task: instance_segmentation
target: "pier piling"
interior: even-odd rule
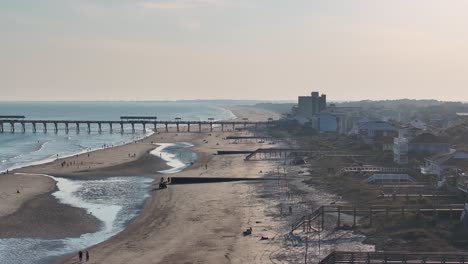
[[[117,125],[120,124],[121,133],[124,133],[124,126],[127,125],[131,126],[132,132],[136,131],[135,126],[141,125],[144,131],[145,131],[148,126],[153,126],[156,132],[158,125],[164,126],[166,132],[169,132],[169,126],[175,126],[177,132],[193,132],[193,125],[198,125],[198,132],[202,132],[205,128],[202,126],[208,127],[209,131],[213,132],[219,125],[220,129],[224,133],[226,126],[232,126],[232,130],[234,131],[241,126],[244,128],[258,129],[260,126],[269,124],[267,122],[255,121],[216,121],[212,118],[207,121],[200,121],[196,120],[188,121],[183,121],[178,118],[174,121],[137,120],[139,119],[131,120],[110,121],[102,120],[99,121],[95,120],[29,120],[21,118],[16,119],[0,119],[0,133],[5,132],[5,124],[10,126],[10,130],[13,134],[17,130],[25,133],[31,126],[31,131],[36,134],[37,130],[37,124],[42,125],[42,128],[45,133],[48,131],[48,124],[53,125],[53,131],[58,134],[59,128],[63,123],[65,133],[69,134],[69,124],[75,124],[77,135],[80,131],[80,126],[85,126],[88,133],[92,132],[92,125],[96,124],[98,133],[102,133],[103,131],[102,124],[109,124],[109,132],[113,134],[113,124]],[[181,126],[187,126],[187,129],[181,128]]]

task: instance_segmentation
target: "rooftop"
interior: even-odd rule
[[[434,135],[430,133],[424,133],[422,134],[417,136],[410,141],[410,143],[417,144],[425,143],[429,143],[448,144],[448,139],[444,137]]]
[[[359,126],[359,129],[363,129],[382,130],[392,130],[396,131],[398,129],[392,125],[384,121],[369,121]]]

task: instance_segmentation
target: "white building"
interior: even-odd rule
[[[407,138],[400,136],[396,138],[394,138],[394,145],[393,149],[394,153],[394,162],[401,165],[409,163],[408,162],[408,151],[409,149],[408,144],[409,142],[408,138]]]

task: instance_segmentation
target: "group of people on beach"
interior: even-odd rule
[[[82,252],[81,249],[78,253],[78,256],[80,263],[83,259],[83,255],[84,253],[85,257],[85,260],[88,261],[89,261],[90,257],[89,255],[89,251],[87,249],[83,254],[83,250]]]

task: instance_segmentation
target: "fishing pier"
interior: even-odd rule
[[[213,132],[215,128],[220,131],[233,128],[231,130],[251,128],[257,129],[268,126],[275,122],[271,120],[265,121],[250,121],[246,120],[238,121],[217,121],[210,118],[208,121],[186,121],[176,117],[174,121],[163,121],[157,120],[157,117],[137,116],[123,116],[118,120],[54,120],[32,119],[27,119],[23,116],[0,116],[0,133],[8,132],[12,133],[19,132],[24,133],[28,131],[35,133],[41,130],[46,134],[50,129],[56,133],[60,130],[64,130],[68,134],[70,130],[75,130],[78,134],[83,128],[88,134],[94,130],[100,133],[104,131],[103,127],[107,127],[109,132],[113,133],[115,129],[119,129],[119,132],[124,133],[126,128],[130,128],[133,134],[139,126],[144,131],[148,128],[152,128],[155,132],[162,131],[168,132],[175,129],[175,132],[199,132],[206,131]]]

